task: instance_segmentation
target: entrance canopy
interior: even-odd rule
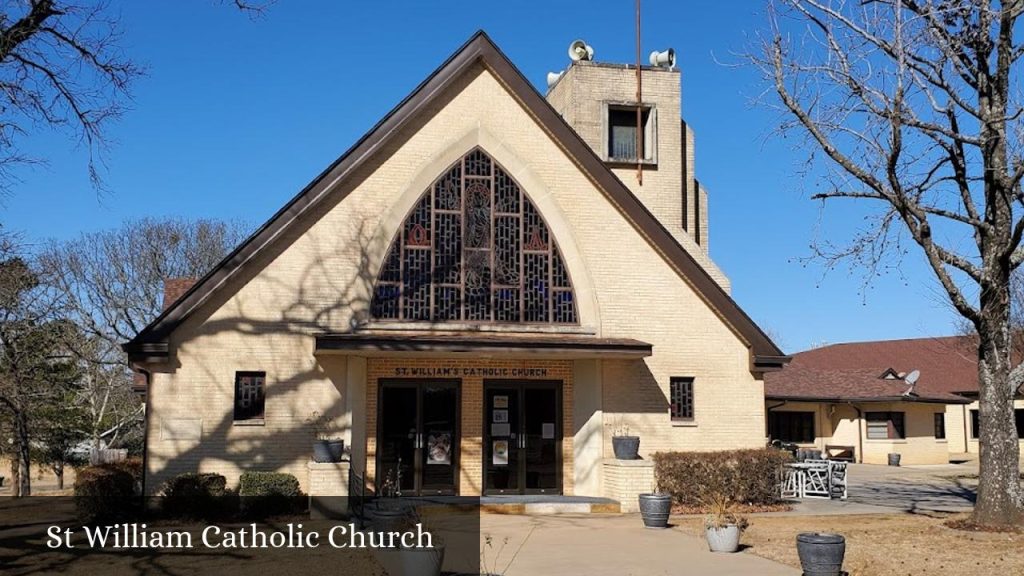
[[[652,356],[652,345],[635,339],[617,338],[600,338],[582,335],[557,335],[510,333],[426,334],[396,333],[365,333],[324,334],[316,338],[315,354],[334,354],[368,356],[398,355],[417,356],[464,354],[476,357],[522,356],[559,358],[563,359],[598,358],[632,359]]]

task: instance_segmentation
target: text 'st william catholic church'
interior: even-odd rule
[[[402,494],[559,494],[626,498],[650,489],[650,467],[612,459],[612,436],[621,432],[641,437],[640,456],[667,450],[725,450],[765,445],[764,372],[779,369],[788,359],[729,296],[729,281],[708,256],[707,194],[695,178],[693,134],[681,119],[680,74],[674,68],[643,67],[643,102],[636,102],[636,67],[587,61],[574,62],[543,97],[485,35],[479,32],[340,158],[307,186],[213,271],[193,285],[126,346],[134,366],[148,377],[146,488],[152,494],[170,477],[185,472],[218,472],[234,484],[244,470],[294,473],[307,491],[335,485],[343,492],[350,468],[372,487],[400,474]],[[311,465],[314,411],[322,414],[349,451],[350,465]],[[641,138],[636,138],[638,105],[641,109]]]

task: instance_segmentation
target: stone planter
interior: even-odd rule
[[[372,505],[366,508],[366,520],[371,530],[384,532],[397,531],[406,523],[409,513],[401,504],[396,505],[384,504],[379,500]]]
[[[617,460],[634,460],[638,459],[638,452],[641,439],[637,436],[613,436],[612,441],[614,454]]]
[[[705,532],[705,536],[709,546],[710,551],[715,552],[729,553],[736,552],[739,548],[741,532],[740,528],[736,525],[731,524],[721,527],[706,527]]]
[[[901,455],[898,453],[888,453],[888,465],[891,466],[896,466],[896,467],[900,466]]]
[[[375,556],[389,576],[440,576],[445,554],[445,548],[443,544],[430,548],[410,548],[376,549]]]
[[[842,565],[845,553],[845,539],[842,535],[825,533],[802,533],[797,535],[797,548],[803,571],[805,576],[840,576],[842,572]]]
[[[319,463],[332,463],[341,462],[344,451],[344,440],[338,439],[333,439],[329,440],[315,440],[313,444],[313,461]]]
[[[668,527],[669,516],[671,511],[672,499],[669,494],[653,493],[655,494],[639,494],[639,507],[643,523],[646,528],[652,528],[663,529]]]

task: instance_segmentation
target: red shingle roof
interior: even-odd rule
[[[934,402],[963,402],[964,398],[953,393],[977,391],[977,369],[976,350],[973,338],[953,336],[913,339],[835,344],[798,353],[783,371],[765,374],[765,395],[769,398],[835,400],[891,400],[910,399]],[[915,369],[921,372],[914,390],[916,398],[903,398],[910,385],[901,378]],[[892,379],[879,378],[890,369],[901,377]]]

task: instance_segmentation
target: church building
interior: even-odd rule
[[[217,472],[235,484],[244,470],[294,473],[306,492],[359,475],[372,491],[390,477],[405,495],[481,495],[548,494],[622,498],[651,477],[649,455],[661,451],[705,451],[764,447],[766,439],[765,373],[780,369],[789,359],[731,298],[729,280],[709,257],[709,195],[695,175],[694,133],[681,118],[680,72],[670,64],[641,67],[642,97],[637,101],[637,67],[579,57],[541,94],[483,32],[479,32],[203,279],[169,283],[166,310],[125,347],[134,368],[147,378],[146,491],[156,494],[162,483],[182,472]],[[311,462],[315,434],[345,439],[345,462],[325,467]],[[615,461],[612,444],[617,434],[640,437],[639,461]]]

